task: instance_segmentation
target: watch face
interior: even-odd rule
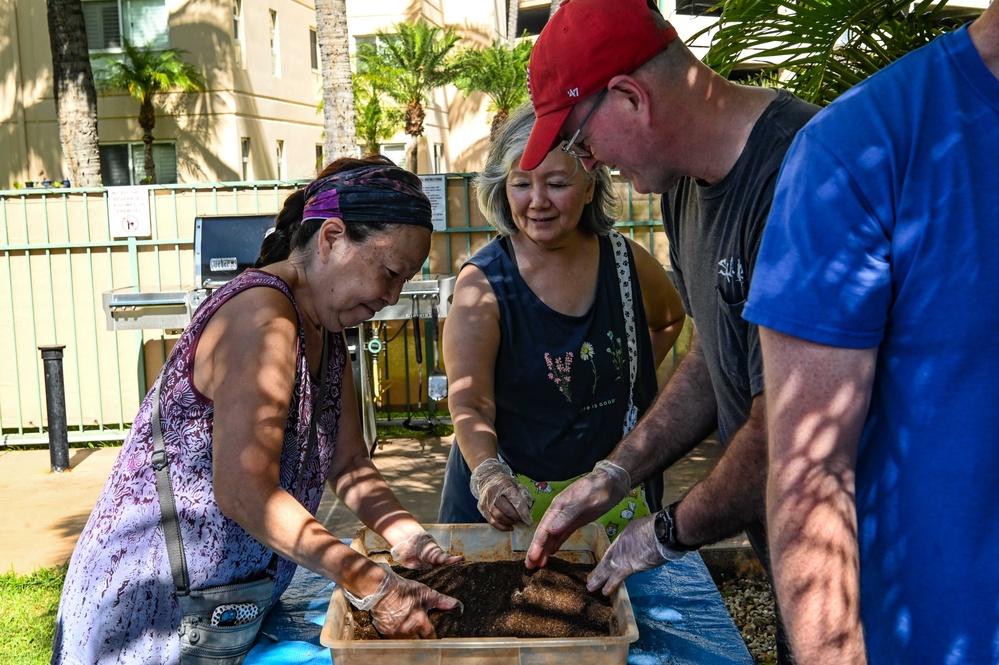
[[[656,514],[654,521],[654,529],[656,537],[660,542],[665,544],[667,537],[667,530],[664,516],[662,510]]]

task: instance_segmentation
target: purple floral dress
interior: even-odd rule
[[[61,598],[52,663],[177,663],[179,658],[180,609],[171,575],[162,525],[154,472],[150,461],[152,446],[150,422],[152,391],[147,395],[72,556]],[[193,386],[193,364],[200,335],[216,310],[237,292],[254,287],[277,288],[296,304],[287,285],[276,276],[250,269],[211,295],[196,312],[161,371],[161,422],[192,589],[197,589],[259,578],[273,554],[219,510],[212,491],[213,404]],[[348,357],[342,335],[332,335],[326,394],[318,424],[318,446],[294,495],[313,515],[318,508],[330,467],[340,416],[342,377]],[[296,381],[286,424],[279,482],[287,490],[294,484],[305,455],[318,380],[310,376],[305,355],[305,338],[299,317]],[[296,566],[284,558],[279,562],[273,601],[287,588]]]

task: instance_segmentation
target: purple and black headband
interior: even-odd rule
[[[304,191],[306,200],[302,221],[338,217],[347,222],[368,222],[418,225],[433,231],[431,203],[422,190],[420,178],[399,167],[380,164],[374,164],[320,178],[309,184]]]

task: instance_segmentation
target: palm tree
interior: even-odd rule
[[[369,81],[355,80],[354,89],[354,111],[356,122],[357,138],[360,140],[364,154],[379,154],[381,142],[390,138],[394,135],[403,120],[404,114],[401,109],[383,106],[376,88],[372,88]]]
[[[97,123],[97,98],[89,54],[82,0],[47,0],[47,15],[52,56],[55,99],[61,145],[68,162],[72,182],[78,186],[86,187],[101,186],[101,180]]]
[[[123,39],[121,58],[106,56],[102,59],[106,66],[96,77],[97,88],[103,92],[125,91],[140,103],[138,122],[143,131],[145,178],[141,181],[146,184],[156,182],[155,166],[153,160],[153,132],[156,122],[156,114],[153,102],[157,95],[176,89],[184,93],[203,92],[207,84],[202,72],[195,66],[182,61],[181,56],[186,52],[175,49],[155,50],[149,47],[138,47]]]
[[[385,68],[375,55],[376,48],[374,44],[363,43],[358,45],[357,58],[359,65],[353,79],[354,112],[356,123],[357,136],[361,143],[366,154],[374,154],[379,152],[381,141],[391,138],[402,124],[404,119],[404,113],[400,108],[383,106],[383,98],[389,89],[393,70]]]
[[[355,128],[354,93],[352,86],[346,13],[346,0],[317,0],[315,4],[317,20],[317,37],[319,45],[323,86],[324,135],[324,156],[328,162],[343,156],[352,156],[356,153]]]
[[[491,103],[490,111],[496,111],[491,124],[490,139],[494,139],[506,120],[510,111],[528,99],[526,80],[527,69],[533,44],[529,39],[523,39],[512,48],[497,39],[489,48],[467,48],[458,53],[457,59],[461,66],[461,71],[455,82],[458,88],[467,93],[474,92],[482,92],[489,96]]]
[[[445,31],[422,20],[417,23],[397,23],[394,27],[395,32],[378,32],[381,44],[376,50],[360,54],[359,64],[381,68],[391,72],[390,86],[387,90],[388,95],[397,102],[405,105],[405,133],[411,137],[411,158],[406,159],[413,172],[417,171],[418,137],[423,134],[425,114],[423,105],[431,91],[454,81],[459,69],[449,54],[459,37],[451,27]]]
[[[773,79],[778,71],[783,86],[805,99],[821,105],[827,104],[849,88],[900,57],[959,25],[964,18],[945,11],[946,0],[813,0],[725,0],[719,23],[691,38],[695,39],[708,30],[718,27],[705,62],[726,76],[740,63],[765,61],[771,64],[763,70],[762,76]]]

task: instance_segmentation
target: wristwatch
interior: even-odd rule
[[[679,502],[677,501],[657,513],[654,520],[654,529],[657,540],[665,547],[670,550],[678,552],[686,552],[698,550],[698,546],[690,546],[680,543],[678,539],[674,515],[675,509]]]

